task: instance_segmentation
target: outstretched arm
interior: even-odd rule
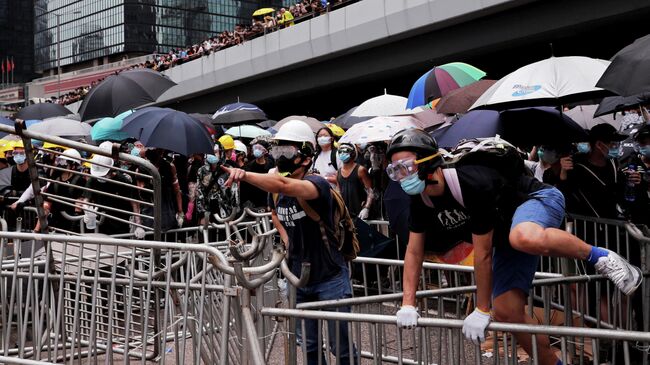
[[[318,198],[319,192],[316,186],[312,183],[306,180],[289,178],[281,176],[277,174],[263,174],[250,172],[237,168],[230,168],[222,166],[223,170],[230,174],[225,186],[231,186],[233,183],[243,181],[255,186],[269,193],[278,193],[287,196],[299,198],[306,200],[313,200]]]

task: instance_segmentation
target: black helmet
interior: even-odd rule
[[[391,159],[393,154],[402,151],[410,151],[415,153],[420,158],[429,156],[438,152],[438,145],[434,138],[424,131],[420,129],[411,128],[403,130],[394,135],[389,145],[386,153],[387,159]]]

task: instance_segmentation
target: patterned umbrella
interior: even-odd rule
[[[341,138],[338,143],[349,143],[358,144],[384,141],[388,141],[399,131],[409,128],[422,128],[422,123],[413,117],[405,116],[398,117],[378,117],[353,125]]]
[[[459,62],[454,62],[435,67],[423,75],[414,83],[409,94],[407,108],[412,109],[426,104],[445,95],[451,91],[478,81],[487,74],[481,70],[468,64]]]

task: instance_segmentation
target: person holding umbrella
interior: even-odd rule
[[[564,198],[558,190],[526,174],[506,176],[493,167],[477,163],[462,165],[457,164],[453,170],[447,170],[435,139],[420,129],[408,129],[396,134],[389,145],[387,156],[391,162],[386,169],[390,178],[399,182],[403,190],[412,197],[410,231],[404,266],[404,282],[402,306],[397,313],[397,326],[408,328],[417,326],[416,292],[420,278],[426,240],[425,227],[437,224],[442,239],[454,240],[461,232],[456,231],[462,221],[470,232],[474,251],[474,272],[477,288],[477,298],[475,310],[465,318],[462,333],[476,344],[485,340],[485,331],[492,318],[502,322],[517,323],[533,323],[533,319],[526,315],[525,307],[540,255],[572,258],[586,261],[594,266],[598,272],[611,280],[626,295],[632,294],[641,283],[643,278],[640,269],[630,264],[614,252],[588,244],[568,232],[558,229],[564,218]],[[543,365],[563,364],[552,351],[547,336],[536,336],[539,363]],[[530,334],[516,333],[517,342],[530,354],[534,351]],[[444,218],[442,210],[451,211],[453,220]]]

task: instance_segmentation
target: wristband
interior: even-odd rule
[[[484,311],[477,307],[475,307],[475,310],[481,313],[489,316],[490,315],[492,314],[488,311],[489,312]]]

